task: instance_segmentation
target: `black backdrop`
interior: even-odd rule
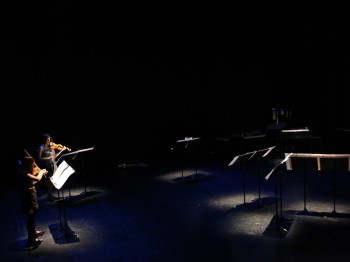
[[[230,13],[223,7],[213,10],[207,7],[203,10],[182,8],[156,10],[122,6],[88,5],[62,1],[56,4],[40,3],[20,7],[10,6],[8,10],[8,24],[2,62],[3,93],[2,112],[3,117],[2,140],[2,159],[8,152],[20,150],[24,147],[35,149],[41,142],[40,137],[42,133],[51,133],[56,141],[76,149],[97,145],[102,155],[109,154],[121,155],[142,148],[143,141],[147,141],[147,146],[159,151],[159,144],[165,143],[164,147],[184,136],[208,136],[227,135],[238,130],[263,129],[272,122],[272,108],[285,107],[292,108],[294,125],[302,126],[309,125],[322,134],[340,127],[349,127],[348,114],[349,108],[345,94],[348,83],[348,54],[346,50],[346,25],[332,13],[319,19],[310,13],[297,16],[284,13],[274,16],[269,13],[249,12],[236,8]]]

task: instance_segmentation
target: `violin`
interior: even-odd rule
[[[41,169],[39,168],[35,162],[34,161],[34,166],[32,174],[35,176],[36,176],[40,173]]]
[[[43,173],[43,176],[46,176],[47,172],[47,171],[46,169],[42,169],[37,165],[35,161],[34,160],[33,166],[32,175],[36,176],[40,174],[39,173],[42,171],[46,171]]]
[[[62,144],[58,144],[51,142],[50,143],[50,147],[51,149],[55,149],[60,151],[63,150],[64,146]],[[71,149],[67,147],[65,148],[69,151],[71,151]]]
[[[39,167],[34,160],[33,166],[32,175],[36,176],[40,173],[41,169]],[[25,152],[28,157],[32,157],[25,148],[24,150]]]
[[[37,176],[38,176],[41,171],[44,171],[42,175],[42,176],[46,176],[48,172],[47,171],[46,169],[42,169],[38,167],[38,166],[34,161],[33,165],[33,169],[31,173],[32,175]],[[34,184],[38,182],[39,181],[34,181]]]

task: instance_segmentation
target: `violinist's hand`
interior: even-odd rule
[[[63,151],[67,149],[66,145],[65,147],[64,145],[61,151]]]
[[[46,176],[48,172],[46,169],[42,169],[44,177],[45,176]]]

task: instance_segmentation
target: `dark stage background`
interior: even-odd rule
[[[170,148],[175,141],[186,136],[217,137],[252,130],[266,131],[267,126],[273,123],[272,108],[290,108],[293,115],[289,119],[291,127],[310,127],[315,134],[332,139],[336,130],[350,128],[348,116],[350,107],[345,94],[349,84],[349,65],[346,34],[349,26],[328,9],[327,15],[316,17],[316,12],[288,13],[282,11],[278,14],[236,7],[228,9],[223,6],[219,8],[203,7],[152,7],[108,6],[102,3],[91,5],[62,1],[53,3],[32,3],[19,7],[12,4],[5,11],[6,23],[1,73],[3,81],[2,96],[2,161],[14,161],[25,147],[33,153],[41,143],[41,134],[48,132],[54,137],[56,143],[67,145],[74,150],[95,146],[94,156],[104,162],[106,157],[120,159],[137,156],[139,152],[162,153]]]

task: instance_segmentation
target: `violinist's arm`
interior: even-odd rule
[[[63,151],[67,149],[67,147],[65,146],[63,146],[62,150],[60,150],[56,155],[56,151],[55,154],[55,158],[57,158]]]
[[[45,177],[48,172],[46,169],[41,169],[39,173],[36,175],[30,174],[32,173],[27,173],[27,176],[32,180],[33,180],[34,185],[35,184],[41,180],[44,175]]]

